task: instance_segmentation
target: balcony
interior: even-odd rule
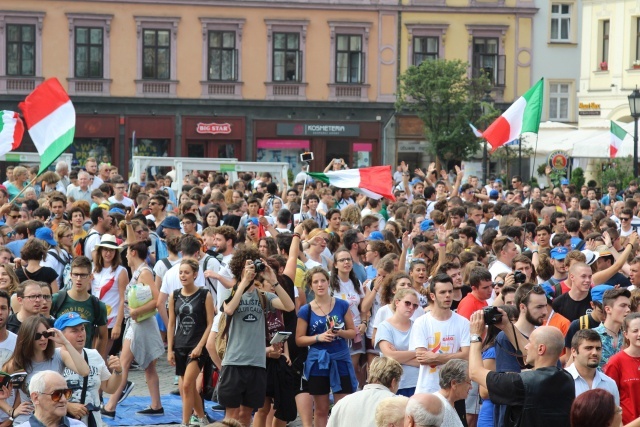
[[[72,78],[68,78],[69,86],[68,84],[69,95],[75,95],[106,96],[110,96],[110,87],[111,79],[92,79]]]
[[[0,76],[0,94],[28,94],[36,88],[45,78],[32,76],[18,77]]]
[[[176,92],[178,81],[172,80],[136,80],[136,94],[139,96],[154,98],[153,97],[163,98],[170,97],[176,97]]]

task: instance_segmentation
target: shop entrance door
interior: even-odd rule
[[[196,158],[236,158],[239,153],[239,143],[234,141],[187,141],[187,157]]]

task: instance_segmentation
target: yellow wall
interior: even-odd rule
[[[48,77],[57,76],[64,85],[69,74],[69,37],[67,13],[112,14],[111,29],[111,95],[126,97],[135,95],[136,68],[138,59],[136,46],[137,42],[135,16],[180,17],[177,33],[177,92],[179,98],[199,98],[201,93],[202,61],[202,27],[199,18],[242,18],[246,20],[242,32],[242,64],[243,98],[248,99],[266,99],[266,89],[264,83],[267,79],[267,29],[264,19],[308,20],[305,61],[308,100],[327,100],[329,95],[330,63],[330,34],[329,21],[371,22],[366,68],[369,85],[369,100],[377,100],[379,16],[378,12],[357,10],[343,11],[267,8],[246,8],[182,6],[111,3],[89,3],[62,1],[23,0],[13,10],[46,12],[43,24],[43,76]],[[383,31],[383,41],[393,45],[396,31],[395,20],[385,16],[382,21],[387,28]],[[382,67],[384,71],[383,92],[393,93],[395,86],[395,72],[390,72],[388,67]]]

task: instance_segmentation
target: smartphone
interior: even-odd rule
[[[284,342],[292,335],[292,332],[282,331],[278,331],[274,336],[270,342],[271,345]]]

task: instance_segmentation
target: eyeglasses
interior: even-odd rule
[[[20,218],[20,215],[9,215],[9,217],[13,219],[17,219]]]
[[[80,279],[85,279],[89,277],[89,274],[83,274],[75,273],[71,273],[71,277],[73,278]]]
[[[343,258],[341,259],[337,259],[336,262],[343,263],[345,262],[350,263],[352,262],[352,259],[350,258]]]
[[[34,340],[39,340],[44,337],[45,338],[53,337],[55,334],[56,333],[52,332],[45,331],[40,333],[35,333],[34,338],[36,339]]]
[[[66,238],[72,238],[74,236],[73,233],[69,233],[71,234],[65,234],[61,237]]]
[[[498,287],[500,288],[504,286],[504,282],[494,282],[493,285],[493,287]]]
[[[22,297],[30,300],[32,301],[35,301],[39,299],[44,299],[44,295],[43,294],[40,294],[36,295],[26,295]]]
[[[42,296],[43,300],[47,301],[51,301],[52,300],[52,296],[50,295],[44,295]]]
[[[39,394],[43,394],[50,395],[53,402],[59,402],[63,395],[67,401],[71,396],[73,392],[71,389],[59,389],[61,390],[56,390],[50,393],[40,392],[39,393]]]
[[[416,310],[418,308],[419,304],[413,303],[409,301],[403,301],[405,306],[408,308],[413,308],[411,309]]]

